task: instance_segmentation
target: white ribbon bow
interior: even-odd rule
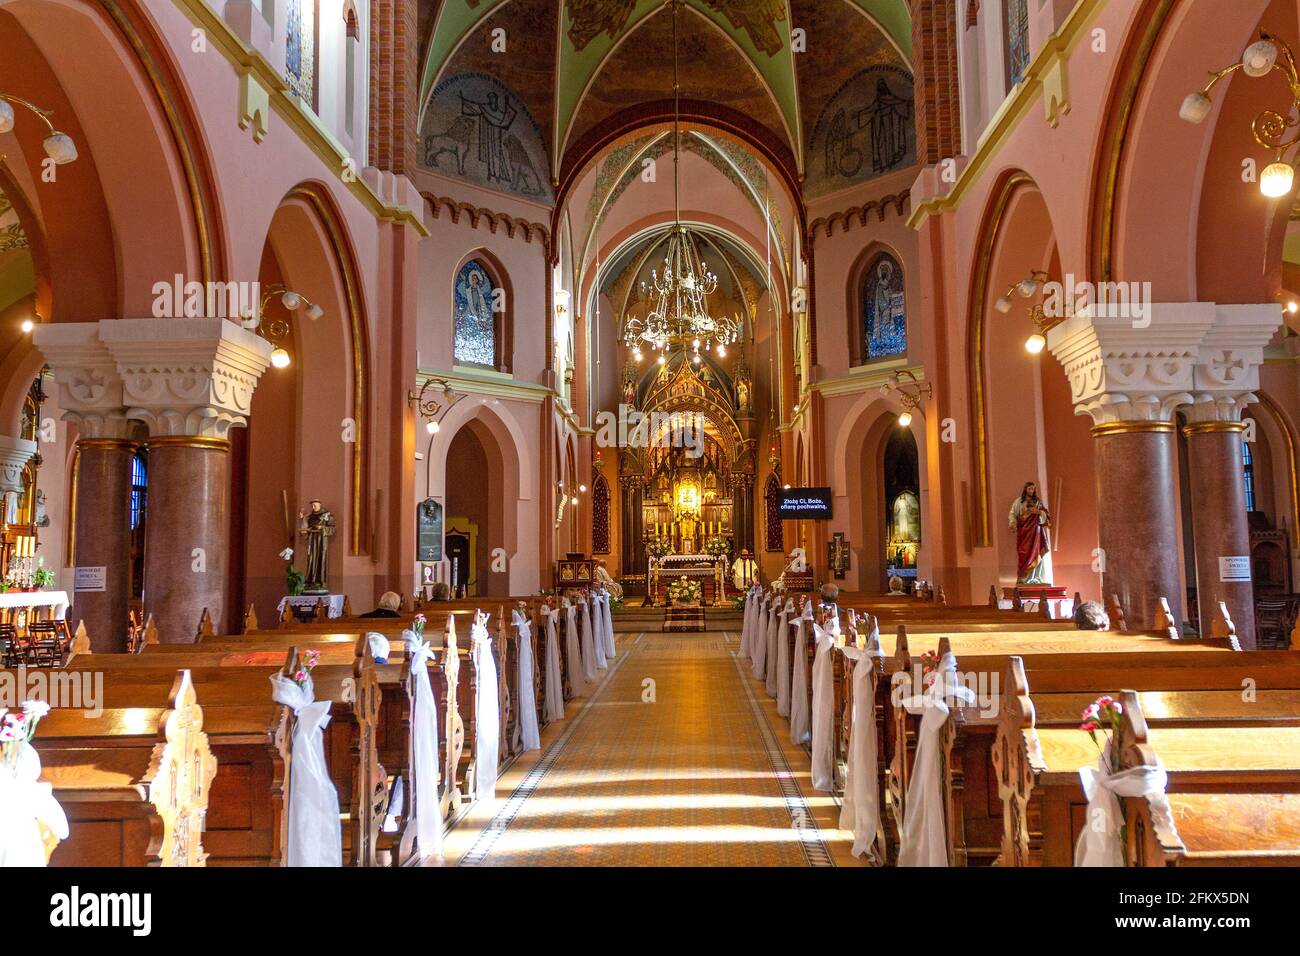
[[[274,701],[290,708],[295,716],[290,773],[286,860],[288,866],[342,867],[341,829],[337,791],[329,775],[324,755],[323,730],[330,722],[330,700],[314,701],[313,681],[308,673],[301,686],[283,674],[271,674]]]
[[[413,690],[412,749],[413,809],[418,850],[421,856],[440,857],[443,851],[443,822],[438,791],[438,723],[437,704],[428,673],[428,662],[436,656],[431,644],[408,628],[402,635],[409,658],[409,672]]]
[[[52,784],[39,781],[41,770],[39,754],[27,741],[19,740],[12,745],[18,747],[13,771],[0,767],[0,867],[46,867],[45,847],[40,832],[41,823],[61,840],[68,838],[69,828],[64,812],[53,794]]]
[[[1081,867],[1121,867],[1125,865],[1124,851],[1119,838],[1123,818],[1119,798],[1140,798],[1163,797],[1168,781],[1167,771],[1161,766],[1141,765],[1111,774],[1106,767],[1105,758],[1100,757],[1096,768],[1085,766],[1079,770],[1081,784],[1088,802],[1084,826],[1076,844],[1074,865]],[[1159,799],[1152,808],[1168,806]]]
[[[383,635],[377,632],[368,632],[366,636],[368,644],[372,657],[376,663],[381,664],[387,663],[387,658],[390,651],[390,644],[387,638]]]

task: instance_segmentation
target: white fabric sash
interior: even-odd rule
[[[779,666],[780,658],[779,647],[786,639],[788,623],[794,613],[794,603],[788,598],[779,615],[776,626],[769,630],[766,657],[767,668],[766,687],[767,693],[774,698],[778,696],[780,673]]]
[[[970,689],[956,684],[956,658],[951,652],[941,658],[934,682],[920,695],[908,698],[902,702],[908,713],[922,714],[912,775],[907,792],[898,866],[948,867],[949,863],[939,737],[951,711],[944,695],[969,703],[975,699]]]
[[[590,615],[593,631],[593,640],[596,662],[598,669],[607,669],[608,661],[606,650],[607,646],[604,633],[604,614],[601,606],[602,602],[602,596],[598,593],[592,596],[590,600]]]
[[[366,636],[368,645],[373,659],[378,664],[386,664],[391,648],[389,640],[383,635],[377,632],[368,632]]]
[[[414,800],[409,802],[413,809],[418,852],[421,857],[441,857],[443,850],[443,821],[439,796],[438,727],[437,700],[432,690],[427,663],[435,657],[432,646],[409,628],[402,635],[409,658],[409,674],[413,696],[413,710],[411,723],[412,745],[412,775]]]
[[[835,637],[833,633],[820,627],[814,621],[813,626],[816,644],[813,667],[811,744],[812,786],[816,789],[830,792],[834,791],[834,748],[833,731],[834,723],[833,652]]]
[[[601,612],[604,622],[605,653],[608,661],[612,661],[617,655],[617,649],[614,634],[611,605],[611,595],[607,592],[602,592],[601,606]]]
[[[564,608],[566,619],[566,651],[571,692],[574,697],[587,696],[588,690],[579,634],[576,619],[576,607],[566,600]]]
[[[751,589],[746,598],[745,610],[742,629],[740,655],[742,659],[750,658],[752,653],[751,649],[755,615],[759,599],[758,593]]]
[[[871,680],[874,663],[873,659],[855,646],[846,645],[844,652],[847,658],[854,662],[852,679],[853,697],[845,785],[839,823],[840,829],[852,831],[854,838],[851,854],[860,857],[865,853],[872,862],[880,863],[875,844],[879,823],[879,770],[877,733],[874,717],[875,704]]]
[[[1109,774],[1103,756],[1096,767],[1082,767],[1079,772],[1081,783],[1088,802],[1084,826],[1075,847],[1074,865],[1080,867],[1122,867],[1126,864],[1120,840],[1120,830],[1123,820],[1119,798],[1155,798],[1153,809],[1162,809],[1167,813],[1167,804],[1163,799],[1168,780],[1164,767],[1143,765]]]
[[[26,740],[13,743],[18,749],[13,771],[0,767],[0,867],[46,867],[45,849],[39,828],[42,823],[61,840],[68,838],[69,830],[65,814],[52,792],[52,784],[40,781],[41,765],[38,752]]]
[[[585,681],[589,684],[595,683],[597,679],[597,669],[599,665],[595,641],[591,626],[591,617],[588,602],[584,599],[579,601],[581,617],[581,649],[583,673]]]
[[[498,769],[500,722],[498,681],[495,662],[492,652],[492,641],[484,619],[476,613],[476,620],[471,630],[477,685],[475,720],[475,798],[481,800],[494,800]]]
[[[545,613],[546,619],[545,688],[545,715],[548,721],[563,720],[565,715],[563,689],[563,673],[557,628],[559,609]]]
[[[788,631],[783,631],[777,645],[777,666],[779,673],[777,689],[777,709],[779,715],[789,718],[791,713],[791,685],[792,681],[790,640]],[[797,628],[804,626],[800,621],[810,621],[814,618],[811,602],[805,604],[800,618],[790,622],[789,626]]]
[[[752,657],[753,665],[752,672],[755,679],[765,679],[766,667],[767,633],[774,620],[775,612],[775,605],[770,602],[765,602],[759,620],[759,625],[756,629],[752,642],[753,653]]]
[[[531,624],[523,613],[516,609],[512,612],[512,621],[515,626],[518,640],[518,699],[519,715],[515,730],[515,743],[521,744],[524,751],[541,749],[536,698]]]
[[[813,622],[811,616],[798,619],[791,664],[792,671],[790,708],[790,730],[792,743],[798,746],[809,740],[811,735],[811,721],[807,666],[807,643]]]
[[[311,677],[307,674],[303,688],[283,674],[271,674],[274,701],[290,708],[295,716],[291,755],[286,850],[286,865],[293,867],[342,867],[342,843],[338,796],[327,769],[323,743],[323,730],[330,721],[330,700],[314,701]]]

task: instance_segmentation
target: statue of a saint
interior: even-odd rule
[[[329,594],[327,549],[329,541],[335,530],[335,522],[331,512],[324,509],[320,500],[314,498],[310,503],[310,513],[299,512],[300,527],[299,532],[307,538],[307,559],[306,564],[304,594]]]
[[[1038,495],[1036,483],[1031,481],[1023,485],[1022,494],[1012,505],[1009,517],[1009,524],[1016,532],[1016,546],[1018,562],[1017,584],[1040,585],[1051,585],[1053,576],[1051,561],[1049,529],[1051,525],[1050,513],[1045,502]]]

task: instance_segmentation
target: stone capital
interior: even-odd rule
[[[1226,305],[1195,303],[1150,303],[1139,318],[1092,314],[1087,309],[1070,316],[1047,333],[1049,348],[1065,369],[1076,413],[1090,415],[1096,425],[1120,422],[1170,421],[1178,407],[1188,406],[1187,415],[1195,421],[1237,421],[1245,405],[1254,400],[1265,346],[1283,320],[1278,305]]]
[[[246,425],[257,381],[270,363],[271,343],[235,323],[218,318],[158,319],[111,320],[100,323],[99,337],[114,360],[121,381],[122,399],[128,417],[145,423],[151,436],[196,436],[225,439],[231,427]]]
[[[37,454],[38,449],[37,442],[0,435],[0,499],[11,493],[21,493],[23,489],[23,470],[31,459]]]
[[[136,427],[128,420],[123,403],[121,380],[114,359],[99,337],[100,322],[84,323],[53,323],[37,325],[32,340],[44,357],[60,390],[60,404],[63,409],[63,419],[76,425],[82,437],[99,438],[127,438]]]

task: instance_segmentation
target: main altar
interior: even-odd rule
[[[743,548],[754,552],[754,425],[751,378],[741,349],[732,368],[723,367],[715,353],[675,352],[643,373],[630,361],[623,369],[623,406],[643,424],[644,441],[630,441],[620,448],[619,468],[622,490],[623,572],[645,577],[647,603],[665,604],[669,585],[684,578],[700,583],[704,605],[717,605],[726,602],[726,575],[731,561]]]

